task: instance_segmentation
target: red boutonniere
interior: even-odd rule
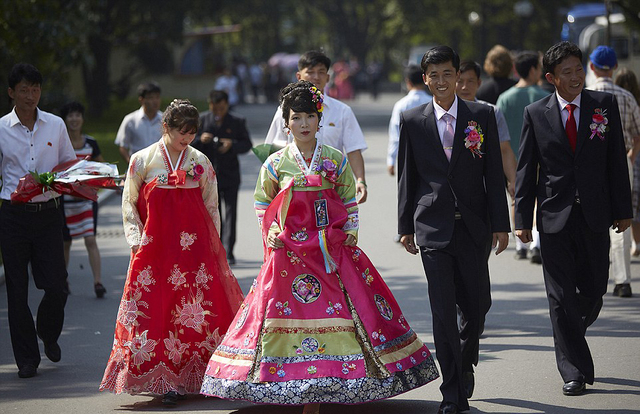
[[[52,143],[51,142],[47,142],[47,145],[51,147],[52,145]]]
[[[187,175],[191,176],[194,181],[199,181],[203,174],[204,174],[205,170],[203,166],[195,161],[196,160],[192,158],[190,161],[190,166],[188,170],[187,171]]]
[[[465,140],[465,147],[471,151],[474,158],[477,156],[481,159],[483,154],[480,149],[482,144],[484,140],[484,136],[481,127],[474,121],[469,121],[468,126],[464,131],[466,135]]]
[[[604,134],[608,129],[608,120],[606,116],[606,111],[600,108],[596,108],[592,117],[592,123],[590,124],[590,128],[592,132],[590,138],[593,139],[597,135],[604,142]]]

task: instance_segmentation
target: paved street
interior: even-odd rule
[[[634,298],[617,298],[608,293],[599,319],[589,330],[588,339],[596,366],[596,383],[581,397],[564,397],[561,392],[562,381],[556,368],[541,266],[514,260],[513,239],[508,250],[490,260],[493,300],[481,346],[475,392],[469,413],[639,413],[640,402],[640,261],[632,263]],[[113,195],[101,203],[98,238],[103,264],[103,282],[108,291],[104,300],[95,299],[86,251],[82,242],[74,242],[69,272],[71,295],[67,303],[65,327],[59,342],[62,348],[62,360],[56,365],[43,356],[36,378],[19,380],[10,345],[5,288],[0,294],[0,413],[81,413],[170,411],[195,413],[202,412],[251,414],[300,413],[302,409],[256,405],[195,396],[181,402],[177,408],[165,409],[157,398],[149,395],[128,396],[97,392],[112,344],[114,325],[129,258],[128,248],[123,237],[118,195]],[[352,104],[365,133],[370,148],[364,153],[370,197],[360,210],[361,227],[358,243],[372,260],[396,296],[409,323],[434,353],[427,286],[419,258],[410,255],[392,240],[396,230],[396,182],[386,171],[387,127],[392,104],[400,95],[393,94],[371,103],[365,96]],[[238,240],[235,253],[238,263],[233,269],[245,293],[257,275],[262,255],[262,248],[253,208],[252,195],[259,163],[251,153],[242,157],[243,181],[240,197]],[[321,412],[337,414],[436,413],[441,399],[437,381],[390,400],[350,407],[333,405],[322,406]],[[238,112],[247,118],[254,144],[262,143],[275,108],[272,104],[240,107]],[[42,294],[32,286],[30,301],[34,314]]]

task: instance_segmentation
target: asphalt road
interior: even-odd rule
[[[556,368],[541,266],[514,260],[513,239],[508,250],[490,259],[493,300],[481,345],[474,397],[470,401],[472,413],[638,413],[640,402],[640,262],[632,263],[634,297],[625,299],[607,295],[599,320],[589,329],[588,337],[596,367],[596,383],[581,397],[564,397],[561,392],[562,382]],[[69,277],[72,294],[67,302],[65,326],[59,342],[62,348],[62,360],[54,365],[44,355],[36,378],[19,379],[11,350],[7,321],[6,294],[0,294],[0,413],[82,413],[171,411],[251,414],[264,413],[299,413],[302,409],[294,407],[263,406],[196,396],[181,402],[177,408],[167,409],[152,395],[115,395],[97,392],[111,348],[115,319],[130,257],[122,232],[119,195],[104,199],[101,205],[98,232],[106,297],[100,300],[95,298],[88,260],[82,242],[73,243]],[[409,323],[434,352],[427,286],[419,258],[410,255],[393,241],[396,225],[396,183],[386,172],[387,126],[392,105],[401,95],[383,95],[376,103],[364,96],[352,103],[370,148],[364,153],[369,187],[369,200],[361,206],[360,246],[371,258],[396,296]],[[248,291],[261,263],[262,249],[252,203],[252,195],[259,163],[252,154],[242,156],[243,182],[239,200],[238,242],[235,253],[238,263],[233,269],[244,292]],[[438,381],[389,400],[355,406],[324,405],[320,412],[337,414],[436,413],[441,399]],[[240,106],[237,112],[247,118],[254,144],[262,142],[275,108],[271,105]],[[42,294],[33,285],[29,303],[34,314]]]

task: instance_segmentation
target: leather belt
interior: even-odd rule
[[[3,200],[3,204],[7,203],[6,204],[13,208],[21,210],[28,212],[39,212],[45,210],[57,208],[60,206],[60,201],[57,197],[44,202],[36,202],[20,204],[13,204],[8,200]]]

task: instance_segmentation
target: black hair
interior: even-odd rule
[[[540,64],[540,57],[539,53],[532,51],[524,51],[519,53],[516,57],[515,62],[515,68],[520,77],[524,79],[528,77],[530,72],[532,68],[537,68]]]
[[[211,103],[218,103],[223,101],[228,103],[229,99],[228,95],[225,91],[219,90],[211,90],[209,94],[208,101]]]
[[[331,61],[323,52],[314,50],[303,53],[300,57],[298,61],[298,70],[300,71],[307,68],[311,68],[321,64],[325,66],[328,71],[331,65]]]
[[[168,128],[177,130],[181,132],[197,133],[199,122],[199,113],[196,107],[192,105],[189,100],[174,99],[165,110],[162,117],[162,122],[166,124]]]
[[[463,73],[472,70],[475,72],[477,78],[480,79],[481,75],[481,68],[480,64],[474,61],[470,60],[465,60],[460,63],[460,67],[459,69],[460,73]]]
[[[145,98],[147,94],[153,93],[157,93],[159,94],[161,93],[161,89],[158,83],[154,82],[155,81],[151,81],[149,82],[143,83],[138,86],[137,89],[138,96],[141,98]]]
[[[404,76],[406,80],[407,80],[414,86],[423,84],[423,74],[421,69],[418,65],[410,64],[405,70]]]
[[[311,92],[311,88],[315,88],[314,84],[305,80],[301,80],[294,83],[291,83],[285,87],[280,92],[279,101],[282,111],[282,115],[284,120],[285,126],[288,126],[289,120],[289,116],[292,109],[295,112],[303,112],[308,114],[317,113],[319,122],[323,113],[318,110],[318,101],[314,102],[315,95]],[[316,89],[319,95],[320,91]]]
[[[543,64],[544,73],[549,73],[554,74],[555,67],[568,57],[573,56],[578,58],[582,63],[582,53],[578,46],[568,41],[563,41],[551,46],[544,55]]]
[[[8,79],[8,84],[9,88],[14,89],[17,84],[24,80],[31,85],[42,85],[43,81],[43,77],[36,67],[30,64],[26,63],[18,63],[13,66],[9,74]]]
[[[451,62],[456,71],[459,71],[460,63],[460,59],[457,53],[453,49],[448,46],[436,46],[427,51],[423,57],[421,63],[421,68],[424,74],[426,74],[428,65],[431,64],[441,64]]]
[[[62,106],[60,110],[60,115],[63,120],[71,113],[77,112],[84,116],[84,112],[85,110],[84,106],[80,103],[76,101],[71,101],[73,102],[69,102]]]

